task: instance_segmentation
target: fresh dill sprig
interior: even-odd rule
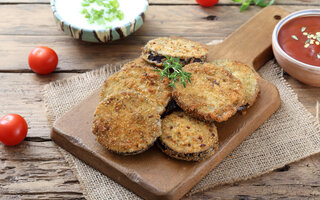
[[[191,83],[191,73],[183,71],[182,65],[180,63],[180,58],[170,57],[170,58],[166,56],[166,60],[167,59],[163,64],[164,69],[162,70],[157,69],[154,71],[158,71],[161,76],[161,80],[163,80],[164,77],[168,77],[170,81],[170,83],[168,86],[175,88],[176,87],[175,84],[177,81],[185,87],[186,87],[187,82]]]

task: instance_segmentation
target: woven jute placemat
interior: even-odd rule
[[[281,105],[278,111],[273,115],[257,130],[232,152],[232,156],[228,157],[189,192],[191,194],[211,188],[223,184],[249,179],[266,173],[290,163],[294,162],[320,152],[320,127],[318,122],[304,107],[298,100],[297,96],[286,82],[282,76],[281,69],[274,61],[271,61],[258,71],[263,78],[271,82],[278,88],[281,98]],[[121,65],[106,65],[105,67],[66,79],[50,83],[44,87],[44,96],[47,109],[48,118],[51,123],[79,102],[89,95],[103,83],[107,77],[120,69]],[[90,200],[111,199],[139,199],[139,197],[104,175],[84,163],[67,152],[61,149],[61,151],[66,160],[81,183],[85,197]]]

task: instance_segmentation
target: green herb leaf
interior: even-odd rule
[[[119,20],[123,20],[124,18],[124,13],[123,12],[119,12],[117,13],[117,17]]]
[[[320,59],[320,53],[318,53],[317,56],[318,59]]]
[[[89,11],[85,8],[83,8],[81,12],[81,14],[87,14],[88,12]]]
[[[90,13],[86,13],[85,18],[89,19],[87,20],[91,19],[91,17]]]
[[[105,22],[103,18],[100,18],[96,20],[97,24],[100,25],[104,25],[105,23]]]
[[[120,10],[119,9],[120,4],[119,6],[118,0],[83,0],[82,3],[83,9],[81,12],[88,21],[89,24],[92,24],[105,25],[110,22],[114,21],[116,19],[123,20],[124,18],[124,13]],[[85,7],[95,4],[93,9],[92,7],[90,11],[88,11]],[[94,9],[98,7],[99,5],[98,9]]]
[[[308,39],[305,43],[306,44],[308,44],[311,40],[312,39]]]
[[[161,76],[161,80],[163,80],[164,77],[168,77],[170,81],[170,84],[167,86],[175,88],[176,87],[175,84],[177,81],[185,87],[186,87],[187,82],[191,83],[191,73],[183,71],[182,66],[180,63],[180,59],[179,58],[171,57],[170,58],[166,56],[166,60],[167,59],[163,64],[163,70],[156,69],[155,71],[158,71]]]
[[[96,0],[96,3],[100,6],[102,6],[104,2],[102,1],[104,0]]]
[[[117,9],[118,7],[119,9],[119,4],[117,0],[113,0],[109,1],[109,2],[113,8]]]
[[[242,12],[248,8],[250,6],[251,0],[245,0],[242,4],[240,8],[240,12]]]
[[[291,37],[296,40],[298,40],[297,36],[296,35],[292,35]]]
[[[253,3],[258,6],[263,7],[269,6],[273,4],[275,0],[231,0],[234,2],[241,3],[240,12],[242,12],[247,9],[248,9],[251,4]]]
[[[301,32],[304,32],[306,29],[306,27],[302,27],[301,30]]]
[[[272,5],[274,2],[274,0],[268,0],[270,1],[266,0],[253,0],[257,6],[264,7]]]
[[[88,18],[88,23],[90,24],[94,24],[95,20],[94,22],[94,19],[90,18],[89,20]]]

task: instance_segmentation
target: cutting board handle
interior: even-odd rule
[[[211,61],[217,59],[228,59],[240,61],[244,63],[248,64],[252,66],[257,70],[264,64],[273,57],[272,50],[272,33],[274,28],[279,21],[290,13],[277,6],[271,6],[261,10],[258,14],[243,25],[233,33],[224,40],[223,42],[216,45],[209,45],[209,51],[208,60]]]

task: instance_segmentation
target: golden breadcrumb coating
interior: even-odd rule
[[[175,112],[165,117],[162,121],[162,134],[159,139],[160,147],[163,151],[165,153],[172,157],[179,159],[191,161],[196,161],[204,159],[209,157],[214,154],[218,147],[218,135],[216,126],[212,123],[207,123],[196,119],[191,117],[184,112],[180,111],[181,112]]]
[[[130,155],[140,153],[148,149],[161,134],[161,125],[160,116],[157,110],[154,102],[149,100],[148,98],[141,94],[136,92],[122,92],[110,95],[100,102],[96,109],[94,116],[92,131],[97,137],[97,141],[110,151],[126,155]]]
[[[248,108],[253,105],[256,100],[259,93],[259,86],[258,82],[259,76],[257,72],[251,67],[250,66],[243,63],[237,61],[227,60],[216,60],[212,62],[212,63],[218,66],[220,66],[232,73],[232,75],[239,79],[241,82],[245,91],[245,101],[243,106],[245,106]]]
[[[169,82],[168,78],[164,78],[161,81],[161,77],[157,71],[152,67],[140,58],[135,60],[124,65],[122,69],[118,72],[109,77],[105,82],[100,96],[102,100],[107,96],[123,91],[136,91],[144,95],[151,100],[157,103],[158,110],[160,114],[164,112],[165,108],[170,100],[171,96],[171,88],[168,86]]]
[[[205,120],[210,122],[215,121],[220,122],[225,121],[235,114],[240,106],[244,104],[244,90],[239,79],[235,78],[230,72],[222,68],[209,63],[202,64],[198,63],[192,63],[184,67],[184,71],[192,73],[191,82],[185,87],[181,84],[176,84],[176,88],[173,89],[173,97],[179,106],[186,112],[201,120]]]
[[[158,66],[162,66],[164,61],[166,60],[165,56],[170,57],[179,57],[183,65],[195,62],[205,62],[206,58],[208,54],[208,49],[206,45],[184,38],[172,37],[159,37],[148,42],[143,49],[142,55],[141,57],[146,61],[150,63],[154,64]]]

